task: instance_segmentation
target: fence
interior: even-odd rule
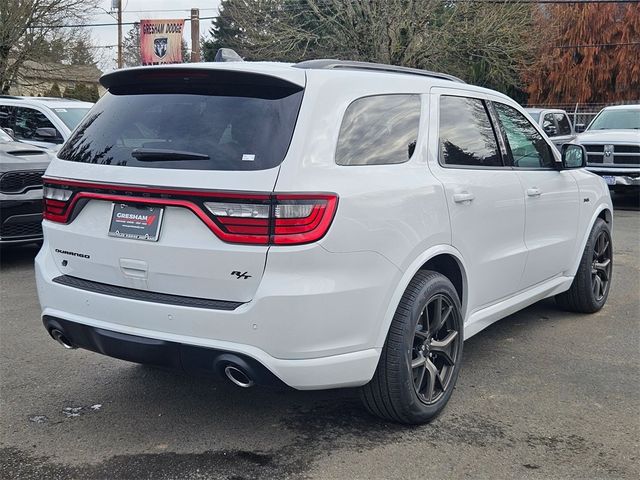
[[[588,125],[590,122],[601,109],[607,106],[617,105],[640,104],[640,100],[636,100],[634,101],[622,101],[609,103],[575,104],[534,104],[526,105],[527,108],[546,108],[561,109],[566,111],[574,126],[578,124]]]

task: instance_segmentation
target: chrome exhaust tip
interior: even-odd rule
[[[74,349],[76,348],[64,335],[60,330],[56,329],[52,329],[50,333],[53,338],[61,345],[66,349]]]
[[[227,365],[224,369],[224,373],[231,382],[238,386],[242,388],[248,388],[253,386],[254,382],[247,373],[242,370],[236,366],[232,365]]]

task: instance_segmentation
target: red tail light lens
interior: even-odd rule
[[[276,245],[287,245],[302,244],[317,241],[325,235],[331,225],[336,209],[338,200],[336,195],[277,194],[275,198],[274,219],[274,226],[272,238],[272,243]]]
[[[297,245],[317,241],[327,233],[337,209],[338,197],[334,194],[274,194],[173,190],[134,186],[93,184],[81,182],[52,179],[45,179],[43,216],[47,220],[60,223],[69,223],[89,199],[126,203],[136,203],[179,207],[191,210],[217,236],[224,242],[260,245]]]

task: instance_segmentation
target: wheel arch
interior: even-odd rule
[[[597,220],[600,219],[604,220],[610,228],[612,228],[613,216],[611,205],[602,203],[594,212],[584,232],[576,253],[576,258],[572,266],[571,270],[567,272],[568,276],[574,277],[579,267],[583,252],[594,225]]]
[[[431,270],[442,274],[452,282],[460,298],[462,309],[463,322],[466,317],[468,296],[468,279],[467,272],[461,253],[450,245],[441,245],[430,248],[417,257],[404,272],[389,302],[375,346],[380,348],[384,345],[393,317],[403,295],[410,282],[420,270]]]

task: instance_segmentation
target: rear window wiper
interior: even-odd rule
[[[135,148],[130,155],[140,161],[163,161],[186,160],[206,160],[210,158],[208,155],[194,152],[183,151],[168,149]]]

